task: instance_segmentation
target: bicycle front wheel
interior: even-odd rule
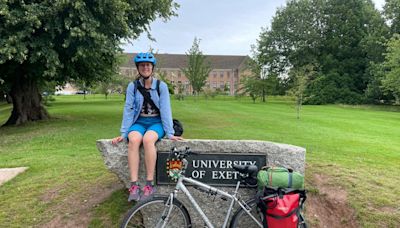
[[[187,210],[179,200],[174,199],[172,203],[172,207],[170,206],[169,197],[165,196],[155,196],[149,199],[138,203],[132,208],[129,211],[125,217],[121,225],[121,228],[127,228],[131,227],[138,228],[152,228],[156,227],[177,228],[182,228],[191,227],[191,223],[189,214]],[[167,218],[168,212],[169,216]]]
[[[249,213],[254,217],[254,219],[244,210],[240,207],[234,214],[230,223],[230,228],[258,228],[263,227],[263,216],[262,212],[258,209],[255,199],[251,199],[246,202],[247,205],[249,209]]]

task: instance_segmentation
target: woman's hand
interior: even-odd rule
[[[185,139],[183,137],[177,136],[171,136],[169,139],[173,141],[179,141]]]
[[[112,139],[112,144],[114,144],[114,145],[124,140],[125,139],[121,136],[119,136]]]

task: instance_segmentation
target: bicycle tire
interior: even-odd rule
[[[155,196],[147,200],[138,202],[134,207],[130,209],[124,218],[122,223],[120,227],[123,228],[133,227],[136,228],[145,228],[149,227],[154,228],[154,227],[179,228],[191,227],[191,222],[189,214],[187,210],[183,204],[178,200],[174,198],[173,204],[173,208],[169,217],[169,223],[165,226],[161,226],[157,225],[159,222],[164,220],[165,218],[164,214],[168,213],[169,206],[166,205],[169,197],[165,196]]]
[[[240,207],[234,214],[230,223],[230,228],[248,228],[259,227],[255,221]],[[251,213],[262,225],[263,223],[263,215],[262,213],[257,206],[256,201],[255,199],[251,199],[247,201],[246,202],[246,203],[249,207],[251,209]],[[298,228],[307,228],[303,215],[300,212]]]
[[[239,207],[234,214],[231,220],[229,228],[259,228],[260,226],[242,209],[244,208]],[[261,225],[261,228],[263,227],[262,224],[263,215],[259,209],[258,208],[255,199],[251,199],[245,202],[250,209],[251,211],[250,213],[258,220]]]

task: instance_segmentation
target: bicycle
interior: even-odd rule
[[[240,206],[233,214],[229,227],[233,228],[240,227],[244,227],[248,228],[255,227],[263,227],[262,222],[262,212],[258,209],[255,198],[245,201],[241,200],[238,191],[241,183],[251,187],[256,187],[256,180],[254,177],[258,170],[258,166],[252,165],[241,166],[237,165],[232,167],[240,173],[240,177],[232,194],[196,180],[190,177],[186,177],[185,173],[188,163],[186,159],[189,155],[196,154],[188,148],[184,150],[178,151],[175,147],[170,152],[170,157],[174,158],[173,169],[169,169],[169,176],[177,180],[175,188],[169,195],[156,195],[144,201],[139,202],[132,208],[128,212],[121,225],[122,228],[131,227],[169,227],[175,227],[179,228],[188,227],[192,227],[191,219],[188,211],[184,205],[176,198],[177,192],[182,191],[194,208],[199,214],[207,227],[211,228],[215,227],[211,223],[209,219],[200,207],[187,188],[185,182],[192,184],[196,189],[207,193],[214,196],[219,196],[222,198],[231,200],[230,205],[226,213],[222,228],[226,228],[235,203]]]

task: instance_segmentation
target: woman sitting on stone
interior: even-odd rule
[[[159,94],[157,90],[157,79],[153,77],[154,69],[156,62],[155,57],[150,53],[138,53],[134,59],[137,68],[139,73],[139,78],[134,82],[129,83],[126,94],[126,100],[124,108],[121,130],[121,136],[115,137],[112,141],[113,145],[128,138],[128,165],[130,170],[131,184],[128,201],[136,201],[145,199],[154,194],[155,188],[153,182],[157,156],[155,143],[166,135],[170,140],[182,140],[182,137],[174,136],[174,132],[171,111],[169,91],[166,83],[161,81],[159,84]],[[146,184],[141,191],[138,182],[138,174],[140,158],[139,157],[139,148],[142,143],[144,148],[146,173]],[[138,89],[138,87],[144,87],[146,93],[150,95],[152,102],[147,101]]]

